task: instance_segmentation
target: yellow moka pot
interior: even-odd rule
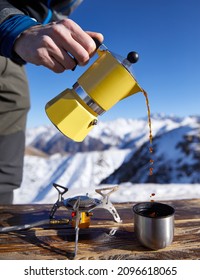
[[[102,44],[97,50],[98,56],[97,60],[80,77],[74,85],[72,89],[67,89],[51,100],[46,105],[45,109],[47,115],[53,124],[66,136],[77,142],[83,141],[93,127],[93,126],[97,124],[97,118],[112,107],[118,102],[123,99],[142,90],[138,84],[130,70],[131,64],[137,61],[138,57],[136,52],[132,52],[128,54],[127,58],[122,58],[112,53]]]

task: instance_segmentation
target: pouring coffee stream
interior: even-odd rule
[[[147,111],[148,117],[149,134],[149,137],[150,144],[149,151],[151,155],[153,152],[153,140],[152,129],[151,116],[150,107],[149,103],[148,96],[147,92],[143,90],[142,93],[143,93],[146,100]],[[151,158],[150,157],[149,164],[150,162],[149,172],[149,176],[152,176],[153,174],[153,168],[154,160]]]

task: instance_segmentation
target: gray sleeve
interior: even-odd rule
[[[0,3],[0,24],[10,16],[13,15],[18,14],[23,14],[21,15],[25,14],[14,6],[9,3],[9,1],[3,0],[1,0]]]

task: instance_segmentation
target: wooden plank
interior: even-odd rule
[[[165,203],[172,205],[175,209],[175,231],[174,240],[172,244],[166,248],[156,251],[151,250],[144,247],[139,243],[135,235],[134,231],[132,207],[135,203],[123,203],[115,205],[123,221],[120,225],[113,221],[110,213],[102,209],[95,209],[90,228],[86,229],[80,229],[79,244],[78,254],[76,259],[169,259],[200,259],[200,200],[196,199],[194,200],[186,200],[166,201]],[[43,226],[11,233],[0,234],[0,259],[72,259],[74,250],[75,230],[68,225],[47,225]],[[48,218],[51,205],[12,205],[10,206],[0,206],[0,226],[7,226],[28,223]],[[59,217],[69,218],[69,212],[62,208],[58,213]],[[114,230],[116,230],[115,235],[110,235]]]

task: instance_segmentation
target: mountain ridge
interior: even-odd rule
[[[38,204],[48,198],[48,201],[52,201],[55,195],[55,191],[52,187],[53,182],[57,182],[75,192],[88,189],[94,189],[98,186],[106,184],[170,184],[174,183],[191,184],[200,184],[200,116],[183,117],[183,118],[158,115],[152,117],[153,144],[152,142],[153,154],[148,153],[151,145],[149,141],[149,129],[147,119],[120,119],[108,122],[100,122],[91,132],[82,143],[77,143],[65,137],[53,126],[43,126],[27,130],[26,149],[30,153],[25,155],[24,164],[24,173],[22,186],[18,192],[22,198],[27,194],[27,186],[31,186],[31,201]],[[153,175],[149,177],[149,168],[153,167]],[[151,158],[155,163],[150,163]]]

